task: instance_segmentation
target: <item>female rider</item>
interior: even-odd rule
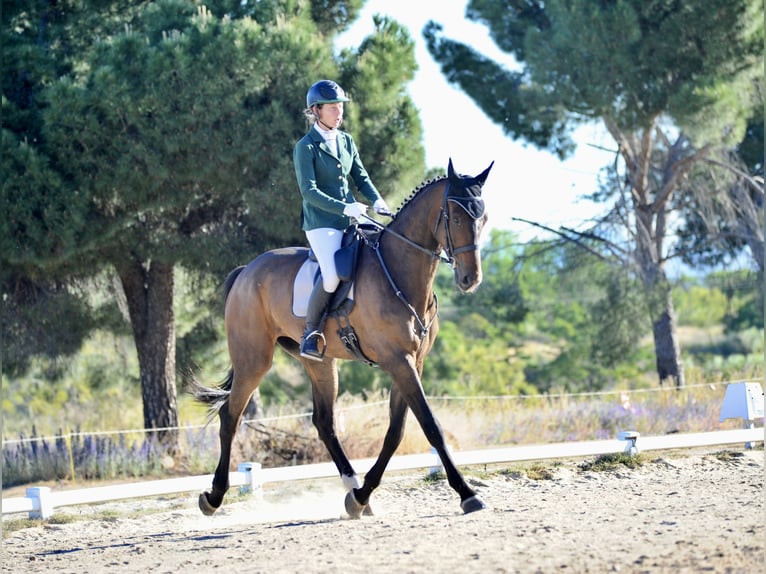
[[[364,167],[351,134],[339,130],[343,120],[344,103],[349,101],[343,89],[332,80],[320,80],[311,86],[307,93],[305,114],[311,126],[307,134],[296,143],[293,154],[294,167],[302,196],[302,228],[318,261],[322,279],[315,284],[310,297],[306,319],[306,329],[301,341],[300,356],[321,362],[323,356],[318,347],[319,338],[324,339],[319,327],[329,301],[340,281],[335,267],[334,254],[340,247],[344,232],[351,224],[350,218],[359,219],[366,214],[367,205],[357,202],[348,184],[347,177],[351,177],[359,193],[372,203],[376,213],[390,215],[388,207],[377,190]]]

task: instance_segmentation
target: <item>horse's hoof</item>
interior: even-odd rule
[[[466,514],[484,509],[486,508],[486,505],[482,499],[477,495],[471,497],[466,499],[461,502],[461,507],[464,513]]]
[[[362,514],[365,516],[375,516],[375,514],[370,504],[368,503],[364,508]]]
[[[210,503],[208,499],[207,493],[204,492],[200,494],[198,501],[199,507],[202,512],[205,516],[212,516],[216,512],[217,508]]]
[[[358,519],[361,517],[362,513],[369,505],[363,505],[358,502],[354,494],[354,490],[352,489],[346,494],[345,501],[345,508],[350,518],[354,519]]]

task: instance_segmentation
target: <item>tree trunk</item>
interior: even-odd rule
[[[661,386],[667,379],[673,379],[678,389],[684,386],[685,382],[672,299],[671,287],[664,270],[664,244],[667,238],[668,217],[673,207],[671,201],[680,181],[684,179],[696,160],[704,155],[705,150],[696,151],[688,145],[686,137],[682,134],[673,142],[661,132],[655,120],[635,133],[623,132],[614,122],[606,121],[605,126],[618,143],[625,164],[629,202],[632,206],[635,228],[633,234],[635,245],[634,258],[645,290],[653,331],[657,372]]]
[[[685,379],[676,325],[676,319],[673,306],[671,290],[668,284],[666,288],[662,288],[664,301],[664,308],[657,314],[653,314],[653,331],[657,371],[661,386],[667,379],[672,379],[678,389],[685,385]]]
[[[132,260],[127,263],[121,262],[117,269],[125,294],[138,356],[143,404],[144,425],[146,429],[159,429],[157,437],[170,454],[176,452],[178,447],[178,420],[175,379],[175,330],[173,304],[174,270],[172,264]]]
[[[737,231],[744,238],[762,275],[764,271],[764,198],[763,179],[758,180],[750,178],[750,185],[740,184],[734,186],[732,197],[734,201]]]
[[[650,215],[648,210],[637,210],[637,221],[639,222],[636,246],[636,258],[652,323],[657,371],[660,385],[672,378],[678,388],[684,387],[685,382],[680,347],[678,339],[675,314],[672,299],[672,289],[658,256],[657,242],[652,240],[652,235],[648,233]]]

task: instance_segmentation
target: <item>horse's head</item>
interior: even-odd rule
[[[481,257],[478,243],[487,218],[484,201],[481,196],[482,188],[492,167],[494,162],[480,174],[474,177],[456,174],[450,158],[448,168],[447,184],[445,190],[440,218],[443,223],[440,230],[438,222],[435,233],[451,261],[453,266],[456,284],[461,291],[468,293],[473,292],[480,284],[482,280]]]

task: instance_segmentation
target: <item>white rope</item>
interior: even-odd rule
[[[597,391],[574,393],[564,393],[528,395],[492,395],[458,396],[454,397],[446,396],[439,396],[429,397],[429,401],[434,400],[443,400],[447,401],[452,400],[464,401],[473,400],[515,400],[538,399],[556,399],[598,396],[647,393],[678,391],[675,387],[669,386],[666,388],[656,388],[602,391]],[[725,385],[731,384],[731,382],[721,382],[719,383],[702,383],[691,385],[685,385],[681,390],[705,387],[713,387],[718,384]],[[751,381],[736,381],[739,382],[753,382]]]
[[[428,401],[477,401],[498,400],[557,399],[614,395],[665,392],[678,391],[675,387],[669,386],[665,388],[657,388],[601,391],[574,393],[540,394],[534,395],[488,395],[466,396],[429,396]],[[132,434],[143,434],[168,431],[204,429],[208,424],[179,426],[147,429],[135,429],[104,431],[81,432],[72,432],[53,436],[31,437],[6,440],[2,440],[2,446],[35,442],[48,441],[78,437],[95,436],[106,436]],[[256,423],[261,424],[293,419],[308,418],[312,417],[313,411],[301,413],[243,420],[241,424]],[[388,404],[387,400],[382,400],[369,403],[338,408],[339,411],[345,412],[370,408]],[[700,383],[692,385],[685,385],[681,390],[731,384],[735,381],[722,381],[717,383]],[[761,382],[753,380],[735,382]]]

